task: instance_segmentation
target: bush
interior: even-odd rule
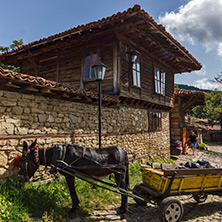
[[[207,148],[205,144],[199,144],[198,147],[200,150],[205,150],[206,152]]]

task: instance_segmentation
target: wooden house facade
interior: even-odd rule
[[[201,65],[193,58],[191,54],[176,41],[162,26],[157,24],[148,14],[137,5],[121,13],[114,14],[113,16],[68,30],[64,32],[23,46],[18,49],[1,55],[0,62],[21,67],[21,73],[27,73],[31,75],[42,77],[49,80],[67,84],[84,89],[97,90],[97,83],[93,80],[94,74],[91,66],[100,60],[107,66],[105,79],[103,82],[103,94],[117,94],[126,98],[131,105],[144,102],[148,108],[157,107],[167,109],[172,106],[172,101],[174,89],[174,74],[200,69]],[[128,52],[137,50],[139,53],[138,58],[133,64]],[[135,99],[130,102],[128,98]]]
[[[104,110],[103,115],[107,115],[103,123],[103,137],[114,136],[110,143],[104,145],[125,143],[126,148],[133,142],[131,153],[141,150],[141,157],[146,152],[144,147],[158,154],[164,153],[165,157],[169,154],[169,139],[170,135],[169,118],[169,112],[173,106],[174,82],[174,74],[193,71],[201,69],[201,64],[178,42],[168,33],[162,25],[158,25],[148,13],[141,9],[138,4],[127,10],[88,24],[79,26],[63,32],[28,44],[9,52],[0,54],[0,63],[8,64],[20,67],[21,73],[28,73],[28,83],[24,78],[23,74],[13,74],[3,71],[0,77],[0,90],[4,90],[9,87],[22,93],[26,91],[32,94],[54,97],[68,101],[76,101],[93,105],[97,104],[98,100],[95,96],[88,98],[88,91],[96,93],[98,84],[95,80],[92,65],[101,60],[107,67],[105,78],[102,84],[102,93],[108,97],[114,98],[115,102],[106,102],[106,106],[111,105],[110,111]],[[95,117],[95,111],[85,113],[84,108],[80,107],[82,111],[76,117],[74,108],[70,107],[65,114],[58,114],[55,119],[56,130],[60,132],[56,121],[66,121],[63,133],[73,131],[72,124],[84,131],[84,137],[95,125],[91,122]],[[51,124],[52,117],[48,109],[52,109],[49,100],[42,99],[47,105],[45,110],[39,111],[31,109],[34,113],[32,121],[41,126],[42,132]],[[35,131],[27,129],[22,135],[30,134]],[[137,58],[132,61],[131,54],[137,53]],[[85,93],[80,95],[73,92],[80,91]],[[34,104],[35,107],[44,107],[40,104]],[[42,86],[39,82],[50,82]],[[23,103],[17,101],[16,105]],[[109,117],[114,117],[112,122]],[[23,112],[28,110],[21,108]],[[73,112],[71,118],[69,112]],[[24,118],[19,114],[18,118]],[[132,140],[132,134],[136,136]],[[53,102],[55,106],[60,105]],[[59,84],[62,84],[63,91]],[[41,120],[39,124],[36,120]]]
[[[184,149],[184,153],[185,151],[185,143],[189,136],[191,130],[195,132],[200,140],[200,143],[202,143],[202,135],[200,134],[200,130],[192,124],[191,124],[190,120],[190,116],[188,115],[195,106],[201,105],[205,105],[206,103],[206,96],[204,92],[196,91],[181,89],[175,89],[174,92],[174,105],[173,109],[170,110],[170,134],[172,139],[182,141],[182,145]]]

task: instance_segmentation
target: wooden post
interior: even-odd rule
[[[183,152],[181,153],[185,154],[186,152],[186,146],[185,141],[186,143],[186,137],[187,133],[185,132],[187,132],[186,128],[181,127],[181,137]]]

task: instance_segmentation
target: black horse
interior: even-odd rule
[[[36,146],[36,140],[29,146],[24,140],[23,147],[23,152],[22,156],[19,161],[20,173],[21,175],[25,176],[25,180],[28,181],[34,174],[39,167],[39,165],[51,166],[55,166],[61,161],[67,165],[71,166],[76,169],[77,168],[81,173],[98,177],[104,177],[109,175],[113,173],[114,175],[117,186],[126,190],[128,189],[129,180],[128,171],[128,157],[126,152],[121,148],[116,146],[112,146],[104,148],[99,149],[83,147],[76,145],[69,144],[57,145],[53,147],[44,149],[45,148],[39,149]],[[73,175],[62,170],[57,170],[63,175],[64,175],[67,182],[69,188],[72,201],[72,207],[70,213],[74,213],[78,206],[79,202],[75,189],[74,182],[75,177]],[[120,214],[125,214],[127,210],[127,195],[122,195],[121,203],[121,207],[116,211]]]

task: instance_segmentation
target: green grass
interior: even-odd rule
[[[61,175],[58,178],[47,184],[35,185],[31,182],[25,184],[17,178],[9,179],[0,184],[0,221],[25,221],[42,221],[46,222],[53,221],[67,221],[69,215],[68,213],[71,207],[71,201],[68,188],[65,180]],[[120,195],[92,185],[76,178],[76,191],[80,200],[80,209],[77,214],[83,217],[90,214],[96,209],[103,209],[110,205],[119,205],[121,199]],[[135,184],[141,180],[140,164],[138,161],[130,164],[129,172],[130,176],[130,187],[133,188]],[[107,177],[105,181],[110,181]],[[115,180],[111,178],[111,183]]]
[[[170,159],[166,159],[166,160],[159,159],[156,157],[154,157],[154,158],[150,160],[150,162],[155,163],[155,162],[158,163],[163,163],[174,164],[175,163],[174,160]]]

